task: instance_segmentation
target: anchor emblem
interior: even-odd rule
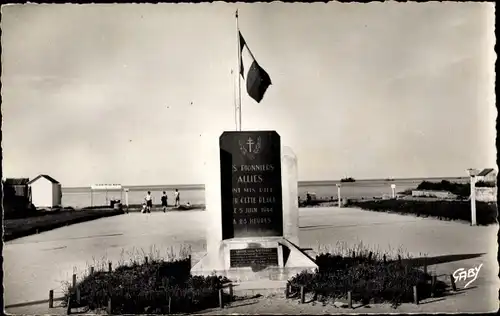
[[[257,142],[255,142],[250,136],[246,142],[247,143],[241,143],[243,142],[239,141],[240,149],[243,155],[248,157],[248,158],[252,160],[255,159],[255,155],[260,153],[261,149],[261,138],[257,136]]]

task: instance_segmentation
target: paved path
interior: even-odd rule
[[[191,244],[195,259],[204,251],[204,225],[207,213],[202,211],[142,214],[132,213],[69,226],[8,242],[4,247],[4,272],[5,304],[10,305],[23,302],[47,299],[49,290],[53,288],[58,296],[63,281],[69,281],[74,270],[79,275],[96,260],[104,263],[110,260],[116,264],[120,259],[128,261],[132,252],[139,257],[151,252],[151,248],[155,246],[163,257],[172,245]],[[496,240],[498,226],[484,227],[472,227],[466,224],[344,208],[309,208],[300,210],[300,245],[318,250],[318,246],[334,247],[338,241],[352,247],[362,241],[366,246],[389,250],[402,246],[415,257],[423,253],[442,262],[434,267],[437,273],[449,274],[459,268],[471,268],[483,263],[478,279],[471,285],[471,289],[453,298],[447,298],[445,303],[433,303],[447,311],[455,311],[449,304],[453,302],[468,310],[473,307],[479,311],[490,311],[498,307],[498,266],[496,260],[497,245]],[[8,312],[17,313],[18,309],[7,309]],[[457,285],[463,287],[463,281]]]

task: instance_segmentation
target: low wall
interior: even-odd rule
[[[497,200],[497,189],[495,186],[494,188],[488,187],[476,187],[476,201],[487,202],[496,202]]]
[[[413,190],[412,192],[412,196],[415,197],[429,197],[445,199],[455,199],[457,195],[452,194],[451,192],[443,191],[423,190]]]

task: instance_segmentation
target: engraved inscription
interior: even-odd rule
[[[245,249],[234,249],[230,250],[230,267],[241,267],[264,266],[278,266],[278,248],[247,248]]]
[[[221,189],[223,208],[223,239],[230,238],[258,236],[281,236],[283,232],[281,178],[281,148],[279,136],[274,132],[225,132],[221,137]],[[258,139],[259,146],[258,154],[256,150],[256,144],[252,141]]]

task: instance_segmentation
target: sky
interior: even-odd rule
[[[237,52],[235,10],[239,8],[239,28],[255,58],[271,77],[272,83],[260,104],[253,101],[242,86],[242,130],[275,130],[280,134],[282,144],[291,147],[297,156],[299,181],[332,180],[350,176],[357,179],[386,178],[466,176],[466,168],[496,167],[494,69],[494,3],[455,2],[401,3],[229,4],[221,2],[211,4],[67,5],[2,5],[2,123],[3,177],[33,177],[48,173],[65,187],[86,186],[96,183],[117,183],[130,185],[203,183],[204,160],[202,147],[207,135],[235,129],[235,77],[230,71],[237,68]]]

